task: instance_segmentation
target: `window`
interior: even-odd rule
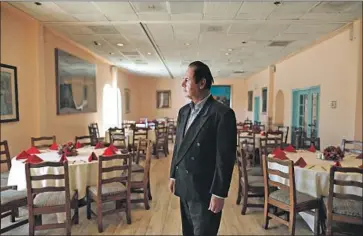
[[[267,88],[263,88],[262,91],[262,112],[267,112]]]
[[[248,91],[248,111],[252,111],[252,103],[253,95],[253,91]]]

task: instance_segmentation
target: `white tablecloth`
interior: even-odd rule
[[[319,152],[311,152],[298,149],[296,153],[285,152],[287,157],[295,163],[301,156],[307,164],[307,167],[301,168],[296,165],[294,169],[295,175],[295,182],[296,190],[314,197],[328,196],[329,190],[329,173],[331,166],[336,164],[332,161],[318,159]],[[356,159],[357,154],[346,154],[343,160],[340,162],[342,167],[359,167],[362,163],[362,159]],[[335,188],[335,192],[363,196],[362,189],[354,187],[341,187]],[[362,175],[350,173],[351,174],[341,173],[336,173],[336,179],[345,180],[352,180],[362,182]],[[300,213],[313,231],[314,229],[314,216],[304,213]],[[270,163],[269,168],[279,170],[286,173],[288,172],[288,168],[275,163]],[[278,181],[287,185],[289,181],[278,176],[270,176],[271,180]]]
[[[86,147],[77,149],[79,155],[72,157],[67,157],[69,165],[69,178],[70,190],[78,190],[79,199],[86,197],[86,186],[96,186],[98,178],[98,161],[88,162],[88,158],[93,151],[98,157],[103,153],[105,149],[94,149],[94,147]],[[12,167],[9,173],[8,185],[16,185],[20,191],[26,189],[26,180],[24,160],[17,160],[13,157],[12,162]],[[43,168],[32,169],[32,175],[57,174],[63,174],[63,168],[59,167],[41,167]],[[33,181],[33,185],[35,188],[52,186],[64,186],[64,180],[44,180],[42,181]],[[60,159],[60,155],[55,151],[49,151],[36,155],[45,161],[54,162],[58,162]],[[109,172],[102,177],[106,178],[120,176],[121,172],[117,171]],[[114,162],[120,162],[118,159],[111,162],[105,162],[109,165],[117,164]]]

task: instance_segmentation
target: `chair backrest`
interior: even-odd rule
[[[363,180],[363,168],[340,167],[332,166],[330,170],[329,189],[327,208],[328,214],[328,218],[333,212],[333,204],[334,198],[348,200],[352,200],[360,202],[363,202],[363,197],[361,194],[360,196],[352,194],[342,193],[337,193],[333,190],[342,189],[346,190],[349,186],[350,190],[354,190],[358,193],[362,193],[363,189],[363,183],[360,181],[350,180],[352,179],[346,180],[341,180],[338,178],[336,178],[336,173],[341,173],[358,174],[358,179]],[[358,223],[362,223],[361,217],[358,221]],[[342,192],[348,192],[347,190]]]
[[[278,125],[277,129],[278,131],[282,131],[284,135],[284,143],[287,144],[287,142],[289,131],[289,126],[286,126]]]
[[[350,140],[343,139],[341,143],[341,150],[344,152],[350,152],[360,154],[363,152],[362,150],[363,146],[363,142],[362,141],[358,141]],[[346,147],[346,145],[349,145],[349,147]]]
[[[75,136],[75,143],[79,142],[80,143],[84,145],[92,145],[92,136]]]
[[[1,164],[6,163],[9,171],[11,168],[11,159],[10,155],[9,148],[7,140],[5,140],[0,142],[0,162]],[[5,156],[5,159],[2,157]]]
[[[237,155],[237,162],[239,174],[239,180],[242,180],[245,187],[248,185],[248,181],[247,164],[247,157],[246,153],[243,148],[240,148],[241,156]]]
[[[91,131],[92,129],[92,134],[95,134],[98,139],[100,136],[98,125],[98,123],[90,123],[88,127],[89,127],[90,134],[91,136]]]
[[[303,137],[302,140],[302,144],[301,148],[303,149],[307,149],[311,147],[311,145],[315,145],[313,146],[318,150],[320,150],[320,138],[318,137],[313,137],[307,138],[309,137]]]
[[[64,191],[66,203],[65,205],[66,209],[70,209],[70,197],[69,180],[68,161],[62,162],[64,163],[58,162],[44,162],[37,164],[26,163],[25,165],[26,181],[27,187],[28,207],[33,208],[33,195],[36,194],[50,192],[60,192]],[[63,174],[56,174],[32,175],[32,169],[44,168],[42,167],[51,168],[60,168],[64,170]],[[42,181],[45,180],[51,180],[64,181],[64,186],[50,186],[46,187],[34,188],[33,181]],[[56,171],[59,172],[59,170]]]
[[[133,142],[132,146],[133,148],[137,148],[136,145],[137,144],[139,139],[148,139],[148,128],[144,128],[136,127],[135,128],[133,131]]]
[[[126,140],[125,133],[125,129],[123,128],[113,127],[115,128],[109,128],[109,139],[111,144],[112,142],[115,146],[126,147],[126,143],[125,138]]]
[[[151,162],[152,148],[153,148],[151,140],[147,140],[146,159],[145,157],[144,177],[144,181],[147,181],[149,177],[150,171]]]
[[[271,187],[277,187],[284,191],[289,191],[290,205],[296,205],[296,198],[295,179],[293,161],[291,160],[280,160],[266,156],[267,155],[262,155],[263,169],[265,196],[266,200],[269,196]],[[276,169],[271,169],[270,166],[271,164],[275,164],[279,165],[289,171],[287,173]],[[283,181],[275,181],[280,178]],[[271,179],[272,175],[273,177],[274,180]],[[282,183],[286,182],[289,184]]]
[[[128,191],[128,194],[130,194],[131,184],[130,186],[131,177],[131,173],[132,161],[130,152],[125,154],[117,154],[110,156],[102,156],[104,155],[99,156],[98,171],[99,175],[98,176],[98,196],[102,196],[102,185],[116,182],[121,183],[126,183]],[[118,171],[121,173],[116,177],[104,178],[103,175],[105,173],[115,172],[113,171]],[[104,167],[104,163],[106,167]]]
[[[56,136],[44,136],[40,137],[31,137],[31,146],[33,146],[39,149],[46,149],[50,147],[53,143],[56,143]],[[41,144],[36,144],[37,142],[41,142]],[[44,142],[45,140],[45,144]],[[49,142],[50,141],[52,142]]]

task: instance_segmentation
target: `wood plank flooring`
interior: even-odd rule
[[[142,204],[134,204],[132,212],[132,224],[127,225],[124,213],[105,216],[103,220],[104,230],[103,235],[182,235],[179,207],[179,199],[173,195],[168,191],[169,173],[171,156],[158,159],[153,158],[151,168],[151,187],[153,199],[150,203],[150,210],[145,210]],[[271,220],[269,230],[262,229],[263,213],[263,209],[249,209],[244,217],[240,213],[241,209],[241,205],[236,205],[236,198],[238,183],[238,175],[236,167],[233,174],[233,179],[228,199],[226,201],[219,232],[222,235],[283,235],[288,234],[288,228]],[[80,218],[79,225],[72,226],[72,235],[98,235],[97,224],[96,218],[93,216],[91,220],[87,220],[86,215],[85,207],[80,209]],[[312,235],[312,233],[307,225],[303,220],[299,218],[297,224],[296,235]],[[26,225],[8,232],[4,235],[28,235],[28,223]],[[36,235],[54,235],[65,234],[62,229],[37,231]],[[43,218],[43,223],[48,223],[56,221],[56,215],[45,215]],[[1,224],[3,227],[9,223],[10,219],[9,217],[2,219]],[[25,210],[20,213],[27,218],[27,211]],[[170,153],[172,153],[172,146],[170,145]],[[114,207],[112,203],[107,206]]]

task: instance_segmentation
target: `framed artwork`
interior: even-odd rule
[[[171,106],[171,90],[164,90],[162,91],[157,91],[156,95],[157,101],[156,100],[157,108],[159,109],[166,108],[170,108]]]
[[[5,64],[0,64],[0,89],[1,87],[0,94],[0,112],[1,116],[0,121],[1,123],[10,122],[14,122],[19,121],[19,110],[18,97],[17,74],[17,67]]]
[[[124,91],[124,97],[125,103],[124,105],[125,109],[125,114],[130,113],[130,89],[125,88]]]
[[[229,85],[212,85],[211,90],[210,90],[213,97],[218,101],[226,105],[227,106],[231,107],[231,86]]]
[[[96,65],[88,62],[71,54],[56,48],[55,51],[56,77],[57,115],[70,114],[84,113],[97,112],[96,80]]]

